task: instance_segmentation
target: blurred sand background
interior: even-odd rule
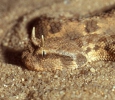
[[[0,45],[1,43],[0,52],[0,100],[98,100],[115,100],[115,63],[111,62],[102,62],[102,64],[98,63],[92,67],[80,68],[82,69],[76,70],[67,70],[52,72],[41,72],[31,71],[25,68],[18,59],[20,59],[20,54],[16,55],[12,53],[12,55],[8,53],[8,54],[4,55],[4,50],[2,46],[1,42],[4,42],[4,38],[7,36],[8,32],[14,29],[13,27],[14,25],[19,23],[21,25],[18,21],[26,16],[29,16],[24,23],[25,24],[26,24],[34,18],[43,14],[46,14],[47,16],[56,17],[61,16],[72,17],[76,16],[77,18],[82,20],[83,19],[91,17],[97,15],[101,15],[104,13],[109,13],[109,11],[113,9],[114,11],[115,4],[115,0],[24,0],[0,0]],[[25,26],[23,30],[23,23],[20,27],[20,28],[24,34],[24,32],[26,33],[25,28]],[[110,24],[112,23],[108,23],[108,25]]]

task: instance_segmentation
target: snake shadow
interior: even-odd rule
[[[23,67],[24,65],[21,59],[22,51],[15,51],[11,49],[7,48],[3,48],[3,52],[5,63],[19,66]]]

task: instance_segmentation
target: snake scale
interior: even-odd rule
[[[73,69],[78,68],[85,65],[89,62],[100,61],[115,61],[115,33],[113,32],[108,33],[99,31],[103,27],[102,25],[100,29],[99,23],[98,25],[96,21],[90,20],[89,22],[87,21],[85,22],[85,26],[81,25],[81,27],[79,23],[76,19],[73,20],[64,18],[58,19],[46,17],[40,17],[39,19],[33,27],[31,34],[31,41],[27,47],[23,52],[22,56],[22,60],[27,68],[33,70],[39,71],[50,70],[57,70],[57,69],[61,70],[64,68],[71,68]],[[84,30],[82,31],[80,33],[80,30]]]

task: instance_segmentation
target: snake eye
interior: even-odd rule
[[[46,54],[46,52],[44,50],[42,53],[42,56],[45,56]]]

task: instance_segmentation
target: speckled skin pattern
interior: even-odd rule
[[[88,62],[89,63],[92,63],[96,61],[102,61],[100,60],[109,61],[115,61],[115,33],[110,32],[109,34],[105,32],[98,31],[100,27],[97,23],[97,21],[95,20],[91,20],[84,22],[86,24],[83,26],[82,24],[80,27],[80,23],[76,20],[72,20],[64,18],[58,19],[51,18],[45,17],[40,17],[38,21],[36,23],[34,27],[35,27],[35,38],[38,44],[36,44],[31,41],[28,46],[23,52],[22,56],[22,60],[27,68],[33,70],[39,71],[50,70],[50,71],[60,69],[58,70],[62,70],[64,68],[71,68],[73,69],[78,68],[82,66],[86,66]],[[44,47],[42,47],[40,46],[41,42],[41,36],[44,36]],[[41,47],[43,51],[44,49],[45,54],[43,56],[42,54]],[[83,30],[84,27],[84,32],[80,33],[79,34],[79,30]]]

